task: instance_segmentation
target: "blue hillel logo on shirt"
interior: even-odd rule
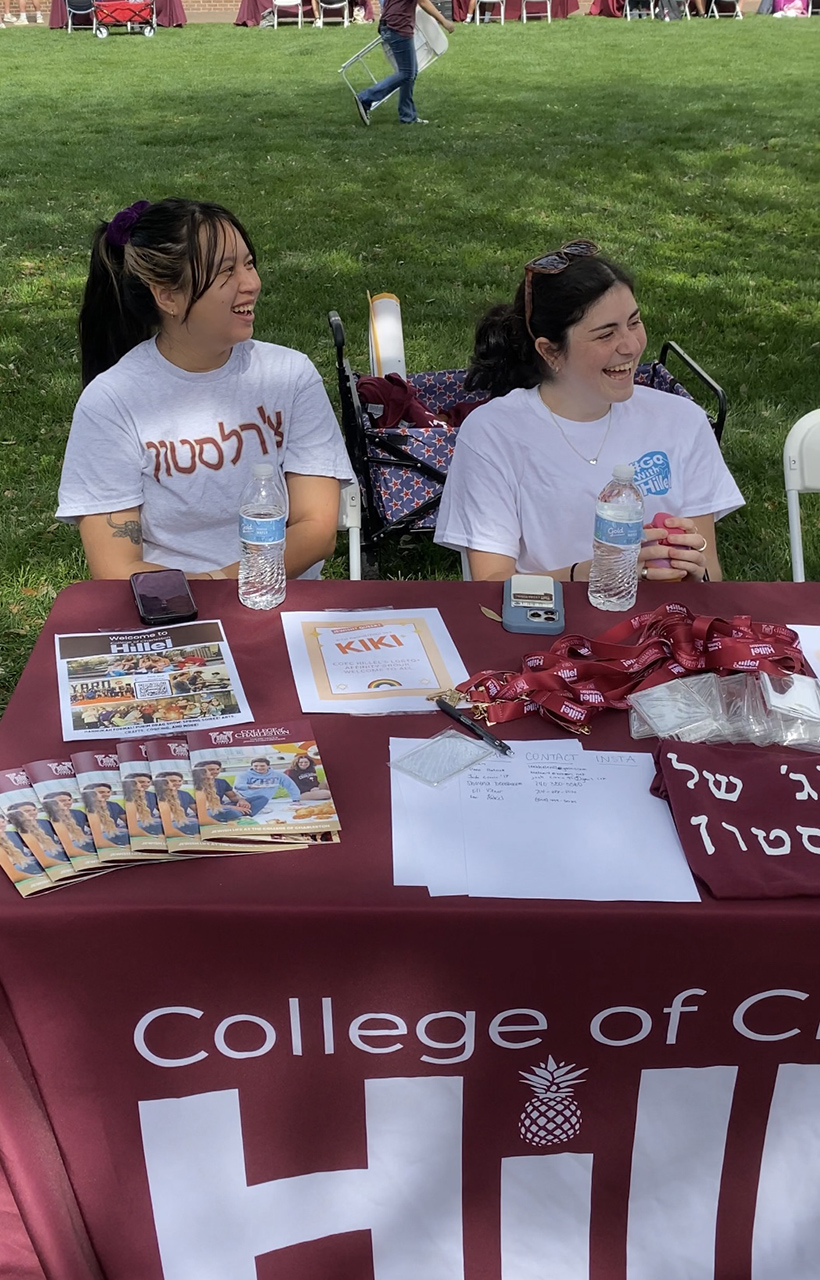
[[[649,451],[633,463],[635,473],[634,482],[644,496],[664,495],[669,492],[671,485],[671,471],[668,455],[661,451]]]

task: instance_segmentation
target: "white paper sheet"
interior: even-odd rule
[[[395,883],[426,884],[432,896],[465,892],[474,897],[646,901],[700,901],[667,805],[649,794],[655,766],[648,753],[585,751],[577,740],[516,743],[514,756],[488,759],[435,790],[392,774],[394,865]],[[415,740],[393,739],[390,751],[397,755],[411,748]]]
[[[789,627],[797,632],[804,655],[815,676],[820,677],[820,627],[791,623],[787,623]]]
[[[367,612],[327,611],[318,613],[285,612],[281,615],[291,666],[303,711],[360,714],[382,714],[399,712],[437,710],[428,697],[468,679],[467,671],[437,609],[418,609],[405,612],[389,610]]]

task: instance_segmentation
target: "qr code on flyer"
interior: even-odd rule
[[[169,696],[172,692],[169,680],[165,678],[136,678],[134,682],[134,690],[136,698],[153,698],[165,696]]]

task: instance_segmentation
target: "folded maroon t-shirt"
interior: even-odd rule
[[[691,870],[716,898],[763,899],[803,895],[820,896],[820,755],[798,751],[763,749],[748,745],[720,746],[662,741],[655,752],[656,776],[651,789],[654,795],[667,800]]]

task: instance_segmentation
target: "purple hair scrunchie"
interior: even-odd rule
[[[124,247],[130,239],[133,227],[150,204],[148,200],[139,200],[120,212],[108,223],[105,234],[108,244]]]

